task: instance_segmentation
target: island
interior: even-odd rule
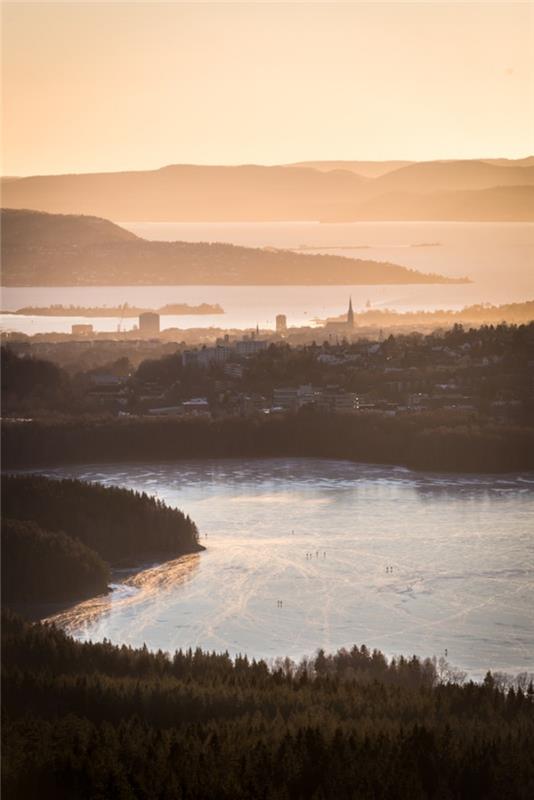
[[[93,317],[113,317],[133,318],[145,313],[156,313],[162,316],[197,315],[217,315],[226,313],[219,304],[212,304],[204,303],[194,306],[184,303],[175,303],[167,304],[157,309],[153,309],[142,307],[130,306],[127,302],[119,306],[99,306],[91,307],[70,305],[54,304],[46,307],[30,306],[23,307],[14,311],[3,311],[2,314],[30,316]]]

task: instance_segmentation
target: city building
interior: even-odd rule
[[[264,340],[260,340],[250,337],[236,342],[235,349],[237,355],[244,356],[253,355],[267,349],[268,342]]]
[[[193,365],[206,368],[213,364],[224,364],[231,359],[234,360],[257,354],[267,348],[268,342],[264,340],[257,340],[253,334],[249,337],[245,337],[241,340],[236,342],[230,342],[228,336],[223,339],[217,339],[217,346],[205,346],[200,349],[187,350],[183,352],[182,358],[184,366]]]
[[[273,406],[286,409],[296,409],[314,403],[317,395],[317,391],[313,389],[312,385],[306,384],[299,387],[282,387],[273,389]]]
[[[328,386],[324,388],[315,388],[309,384],[298,387],[279,387],[273,389],[273,407],[289,410],[295,410],[307,406],[312,405],[330,412],[353,412],[359,410],[359,397],[354,393],[345,391],[338,386]]]
[[[213,364],[224,364],[234,353],[233,349],[228,345],[227,344],[210,347],[205,346],[200,349],[190,350],[183,351],[182,360],[184,366],[198,366],[206,369]]]
[[[276,317],[276,332],[282,334],[287,331],[287,319],[286,315],[282,314],[278,314]]]
[[[224,365],[224,373],[231,378],[237,379],[241,379],[243,376],[243,365],[239,363],[231,362]]]
[[[93,324],[72,324],[71,327],[71,335],[76,336],[85,336],[93,334]]]
[[[184,412],[195,416],[204,416],[209,415],[209,403],[206,397],[198,397],[187,400],[182,403],[182,408]]]
[[[142,335],[151,336],[158,335],[160,332],[160,315],[154,312],[144,312],[139,317],[139,331]]]
[[[325,330],[335,333],[344,334],[350,333],[355,328],[355,317],[352,304],[352,297],[349,298],[349,304],[346,319],[345,321],[339,321],[335,320],[327,321],[325,326]]]
[[[297,387],[279,387],[273,389],[273,400],[272,404],[274,407],[288,409],[295,409],[297,406]]]
[[[316,399],[317,406],[325,410],[332,412],[353,412],[359,410],[359,396],[354,393],[345,391],[338,386],[333,385],[326,387],[319,392]]]

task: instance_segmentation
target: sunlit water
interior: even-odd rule
[[[51,470],[45,474],[74,477],[146,491],[187,512],[198,524],[206,551],[141,571],[138,575],[116,574],[112,594],[80,604],[56,617],[56,621],[80,639],[103,639],[170,650],[195,646],[258,657],[286,655],[297,658],[323,647],[328,650],[364,643],[390,654],[443,655],[478,678],[488,668],[514,672],[534,669],[534,474],[498,476],[453,476],[412,472],[405,469],[310,459],[265,459],[78,466]]]
[[[374,222],[331,224],[287,223],[120,223],[140,236],[154,240],[215,241],[258,247],[298,248],[302,246],[317,248],[313,252],[392,262],[422,271],[454,277],[469,276],[473,282],[469,284],[431,285],[281,287],[217,286],[30,287],[2,289],[2,310],[13,310],[30,305],[48,305],[56,303],[91,306],[128,304],[143,307],[158,308],[171,302],[202,303],[221,303],[225,315],[191,316],[165,316],[161,327],[204,327],[247,328],[258,324],[263,328],[274,328],[276,313],[286,313],[290,325],[314,324],[312,320],[344,313],[351,294],[357,311],[363,309],[368,299],[374,308],[390,308],[398,311],[452,309],[483,302],[498,304],[523,301],[534,297],[534,226],[528,223]],[[0,322],[1,329],[32,333],[52,331],[69,333],[72,323],[91,322],[98,331],[115,331],[120,320],[115,318],[15,317],[4,315]],[[138,321],[132,318],[122,320],[122,329],[131,329]]]

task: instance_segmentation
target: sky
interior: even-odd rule
[[[498,157],[521,158],[534,152],[534,3],[448,2],[298,3],[128,3],[34,3],[12,2],[2,4],[2,175],[150,169],[173,163],[222,164],[264,163],[269,164],[318,159],[412,159]]]

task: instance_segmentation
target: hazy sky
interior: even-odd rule
[[[2,4],[3,66],[3,175],[155,168],[170,163],[281,163],[311,159],[417,159],[492,156],[520,157],[534,152],[534,5],[530,3],[381,3],[73,3],[12,3]]]

